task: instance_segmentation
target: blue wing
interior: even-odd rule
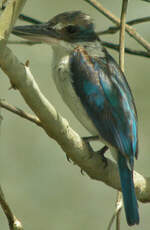
[[[90,118],[104,140],[116,148],[118,156],[118,165],[123,196],[126,216],[128,224],[129,225],[139,224],[139,219],[138,206],[134,188],[132,171],[128,167],[126,158],[128,158],[132,170],[133,168],[134,156],[137,156],[137,116],[135,107],[133,97],[127,82],[123,74],[114,59],[105,51],[105,57],[91,57],[83,48],[79,47],[74,50],[70,59],[70,67],[72,74],[72,84],[75,90]]]
[[[105,51],[105,57],[93,57],[88,55],[84,48],[79,47],[74,50],[70,59],[70,67],[72,74],[72,83],[74,88],[90,118],[98,130],[102,138],[110,144],[118,149],[122,154],[130,159],[131,168],[133,166],[133,157],[136,156],[137,158],[137,116],[133,98],[131,91],[125,78],[119,67],[113,58]]]

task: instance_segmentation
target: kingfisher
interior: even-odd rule
[[[136,197],[133,179],[134,160],[138,155],[138,142],[137,119],[137,114],[133,96],[127,81],[118,64],[103,46],[102,42],[95,32],[93,21],[90,16],[80,11],[72,11],[58,14],[47,22],[35,25],[20,26],[14,27],[13,32],[16,35],[31,41],[47,43],[52,47],[53,53],[52,70],[53,68],[53,78],[57,88],[62,98],[73,113],[80,122],[93,136],[97,136],[99,141],[103,143],[109,148],[117,163],[119,172],[125,212],[128,225],[132,225],[139,224],[139,218],[138,205]]]

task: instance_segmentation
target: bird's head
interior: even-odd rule
[[[91,42],[96,40],[97,38],[94,28],[92,20],[89,15],[86,14],[80,11],[74,11],[70,12],[67,12],[56,15],[56,16],[47,22],[45,23],[34,25],[24,26],[20,26],[14,27],[13,32],[16,35],[25,38],[25,39],[34,41],[39,42],[49,43],[52,45],[58,45],[62,43],[62,42],[68,44],[73,44],[81,42]]]

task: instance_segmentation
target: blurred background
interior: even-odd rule
[[[92,180],[86,175],[82,176],[79,167],[72,164],[67,161],[65,155],[55,141],[46,136],[43,130],[30,122],[22,119],[9,112],[2,110],[3,121],[0,130],[0,142],[1,146],[0,155],[0,181],[7,199],[15,214],[21,221],[25,229],[32,230],[51,229],[60,230],[106,229],[106,228],[114,210],[116,195],[116,191],[102,183]],[[134,95],[138,113],[139,121],[139,157],[135,165],[135,169],[146,176],[150,176],[150,156],[149,152],[150,146],[150,124],[149,120],[150,114],[150,59],[129,55],[125,55],[125,73]],[[58,94],[51,78],[51,65],[52,49],[47,45],[37,45],[33,46],[17,45],[9,45],[21,62],[25,63],[26,59],[30,60],[30,67],[42,92],[63,116],[68,119],[72,127],[83,137],[89,134],[78,122],[63,102],[61,98]],[[102,30],[113,24],[110,21],[89,5],[83,1],[58,0],[52,1],[31,0],[27,2],[22,13],[36,18],[42,21],[46,21],[57,14],[61,12],[73,10],[81,10],[89,14],[95,19],[97,31]],[[31,113],[31,111],[25,103],[18,91],[12,90],[8,90],[10,84],[6,75],[1,70],[0,75],[0,98],[4,98],[11,104]],[[133,0],[129,3],[127,20],[149,15],[150,11],[150,4],[140,1]],[[150,210],[150,205],[139,203],[140,215],[141,220],[140,225],[131,229],[149,230],[150,222],[149,216]],[[120,13],[121,1],[117,0],[113,1],[100,0],[101,3],[119,17]],[[137,31],[144,36],[146,40],[150,41],[150,23],[145,23],[136,26]],[[0,230],[8,230],[8,225],[6,219],[0,208]],[[126,42],[127,46],[137,49],[143,49],[132,39],[126,34]],[[101,39],[112,42],[118,42],[118,34],[101,36]],[[121,220],[122,230],[128,229],[123,211]],[[118,55],[115,51],[109,50],[109,51],[118,61]],[[9,39],[18,40],[18,38],[12,35]],[[24,24],[18,20],[17,24]],[[99,144],[99,148],[103,145]],[[108,152],[107,156],[111,156]]]

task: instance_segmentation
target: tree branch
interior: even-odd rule
[[[15,217],[8,204],[4,196],[4,194],[1,187],[0,188],[0,204],[6,216],[8,221],[9,227],[10,230],[23,230],[23,228],[21,222]]]
[[[150,58],[150,53],[142,51],[143,50],[134,50],[130,48],[125,48],[125,52],[129,54],[136,55],[138,56]],[[108,48],[118,51],[119,51],[119,45],[118,44],[110,43],[111,42],[102,41],[103,45]]]
[[[8,37],[11,30],[18,16],[26,1],[27,0],[11,0],[13,1],[9,1],[5,10],[0,17],[0,49],[2,53],[5,49]],[[10,230],[22,230],[23,228],[20,221],[14,216],[9,206],[6,201],[3,193],[1,187],[0,189],[0,204],[7,218]],[[7,1],[2,1],[5,2]]]
[[[120,27],[118,26],[112,26],[107,29],[102,31],[97,32],[97,35],[112,34],[117,33],[115,32],[119,31]],[[149,22],[150,21],[150,17],[149,16],[145,17],[139,18],[126,22],[126,24],[130,25],[141,24],[139,23]]]
[[[121,69],[123,73],[124,71],[124,54],[125,46],[124,48],[125,38],[125,26],[126,16],[127,12],[128,0],[123,0],[122,4],[122,8],[120,20],[120,26],[119,43],[120,44],[119,51],[119,61],[120,69]],[[119,190],[117,194],[116,209],[116,229],[119,230],[120,230],[120,225],[121,221],[120,220],[121,216],[122,204],[122,194]]]
[[[128,0],[123,0],[122,7],[121,17],[120,22],[121,20],[120,27],[120,31],[119,42],[120,46],[119,53],[119,64],[122,71],[123,73],[124,71],[124,51],[125,35],[125,26],[126,14],[127,10]]]
[[[43,126],[42,125],[40,121],[37,117],[32,115],[28,113],[23,111],[22,109],[18,108],[15,107],[7,103],[2,100],[0,100],[0,107],[4,108],[9,111],[15,114],[16,114],[21,117],[27,120],[31,121],[39,126]]]
[[[95,8],[110,20],[117,25],[120,26],[120,19],[114,15],[108,10],[102,6],[102,4],[95,0],[85,0],[83,1],[87,2]],[[148,51],[150,52],[150,44],[138,33],[137,33],[135,29],[130,26],[126,24],[125,28],[128,34],[132,37]]]

